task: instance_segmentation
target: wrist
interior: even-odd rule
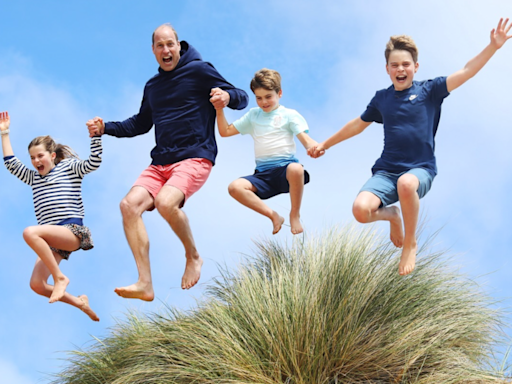
[[[5,130],[1,130],[0,133],[1,136],[8,135],[10,131],[11,130],[7,129]]]

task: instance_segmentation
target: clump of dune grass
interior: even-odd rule
[[[413,383],[505,383],[508,378],[489,369],[492,351],[500,341],[501,315],[476,283],[454,272],[442,252],[432,252],[426,244],[420,251],[417,267],[412,275],[402,278],[397,272],[399,253],[389,242],[371,231],[345,227],[308,240],[296,240],[290,246],[269,240],[257,242],[255,255],[246,257],[236,271],[223,270],[220,277],[208,286],[206,299],[186,313],[169,307],[164,313],[148,315],[129,314],[127,321],[116,324],[109,336],[96,342],[88,351],[71,351],[66,367],[54,381],[59,384],[238,383],[256,384]]]

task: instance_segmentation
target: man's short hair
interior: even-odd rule
[[[267,90],[275,90],[277,94],[281,89],[281,76],[277,71],[265,68],[264,68],[256,72],[252,80],[251,79],[250,87],[253,92],[257,89],[263,88]]]
[[[165,26],[165,27],[169,27],[174,32],[176,39],[177,42],[179,42],[178,36],[176,31],[170,23],[164,23],[155,29],[152,35],[152,45],[154,45],[154,39],[156,31],[161,28]]]
[[[411,55],[414,63],[416,63],[418,59],[418,49],[415,43],[411,37],[406,35],[397,35],[391,36],[386,46],[385,52],[386,64],[389,60],[390,53],[395,50],[401,50],[408,51]]]

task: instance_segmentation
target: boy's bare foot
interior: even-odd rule
[[[66,289],[69,283],[69,279],[65,276],[63,274],[63,277],[54,281],[54,287],[51,295],[49,301],[49,303],[53,303],[58,301],[64,296],[65,292]]]
[[[300,216],[297,216],[299,215],[292,217],[290,214],[290,220],[291,230],[292,234],[299,234],[303,232],[303,228],[300,221]]]
[[[99,321],[100,320],[99,318],[94,311],[90,308],[89,303],[88,297],[85,295],[81,295],[77,297],[83,302],[83,304],[80,308],[83,312],[89,316],[91,320],[95,321]]]
[[[396,247],[401,248],[403,245],[404,233],[403,235],[402,221],[399,208],[395,206],[391,206],[389,209],[393,210],[393,217],[390,221],[390,238],[392,242]]]
[[[115,288],[115,292],[120,296],[124,298],[130,298],[139,299],[145,301],[154,301],[154,293],[152,283],[141,283],[140,281],[136,283],[126,287]]]
[[[273,224],[273,232],[272,232],[274,235],[278,233],[280,230],[284,222],[285,221],[283,217],[280,216],[277,212],[273,211],[271,219]]]
[[[189,289],[194,286],[198,282],[200,278],[201,268],[203,264],[202,258],[197,254],[196,257],[186,257],[186,266],[184,274],[182,278],[182,289]]]
[[[415,266],[417,247],[416,245],[412,247],[405,247],[402,251],[401,259],[399,265],[399,274],[403,276],[410,274],[414,270]]]

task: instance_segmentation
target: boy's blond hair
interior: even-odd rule
[[[416,63],[418,58],[418,49],[415,43],[411,37],[406,35],[396,35],[390,37],[390,39],[386,45],[385,53],[386,63],[388,63],[389,59],[390,53],[395,50],[401,50],[408,51],[411,55],[414,63]]]
[[[256,72],[252,80],[251,79],[250,87],[253,92],[257,89],[261,88],[272,91],[273,89],[276,93],[280,92],[281,88],[281,76],[277,71],[265,68],[264,68]]]

